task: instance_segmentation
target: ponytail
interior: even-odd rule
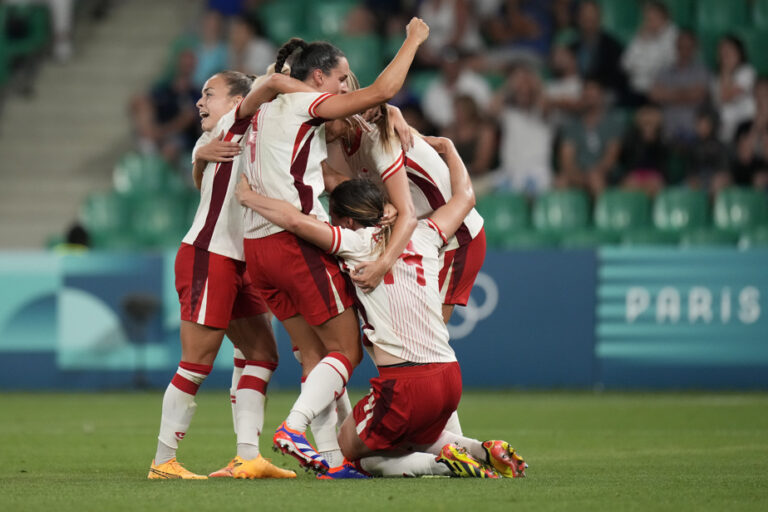
[[[291,55],[298,49],[304,50],[308,47],[308,43],[302,39],[298,38],[292,38],[280,48],[277,54],[275,64],[274,73],[282,73],[283,66]]]
[[[292,38],[280,48],[277,54],[275,64],[275,72],[281,72],[285,63],[290,60],[291,70],[290,76],[301,81],[305,80],[314,69],[320,69],[325,75],[329,75],[331,70],[336,66],[340,58],[344,57],[343,51],[328,42],[318,41],[309,43],[299,38]]]

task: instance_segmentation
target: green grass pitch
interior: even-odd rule
[[[100,394],[0,393],[0,511],[97,511],[142,510],[161,512],[223,510],[281,511],[286,510],[430,511],[519,510],[585,511],[648,510],[768,510],[768,394],[656,393],[652,394],[509,392],[468,391],[459,410],[466,433],[478,438],[503,438],[509,440],[529,462],[528,478],[496,481],[449,479],[378,479],[366,481],[318,481],[302,471],[294,481],[147,481],[146,475],[155,447],[161,400],[161,393],[106,393]],[[209,472],[225,464],[235,452],[227,391],[204,391],[199,395],[197,415],[179,453],[180,460],[192,471]],[[297,462],[268,450],[272,429],[284,418],[295,396],[288,392],[270,393],[262,451],[280,465],[298,470]]]

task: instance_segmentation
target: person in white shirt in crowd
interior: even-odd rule
[[[228,67],[246,74],[257,75],[263,72],[274,60],[276,49],[271,42],[257,33],[253,24],[247,17],[237,16],[230,23],[229,42]]]
[[[711,90],[712,98],[720,118],[720,128],[719,137],[721,141],[727,144],[732,143],[737,129],[740,124],[753,118],[756,111],[753,90],[757,78],[755,68],[749,63],[743,43],[736,37],[732,35],[727,35],[720,40],[718,47],[718,67],[716,75],[712,78]]]

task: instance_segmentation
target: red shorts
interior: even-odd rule
[[[340,269],[337,260],[312,244],[305,241],[288,232],[284,231],[263,238],[255,239],[245,239],[244,244],[247,268],[255,287],[259,290],[277,319],[281,321],[299,314],[311,325],[319,325],[340,314],[354,303],[347,279]]]
[[[466,306],[473,286],[477,276],[484,262],[486,251],[486,238],[484,227],[474,239],[454,250],[446,251],[443,256],[444,260],[443,265],[439,273],[439,283],[443,304],[448,305],[457,305]]]
[[[459,404],[462,390],[461,372],[458,362],[399,367],[379,367],[379,377],[371,379],[371,392],[354,406],[353,414],[358,435],[368,448],[375,451],[386,451],[409,445],[425,445],[434,443],[442,432],[446,423]]]
[[[183,243],[177,254],[175,265],[175,282],[181,307],[181,319],[220,329],[226,329],[232,319],[251,317],[266,313],[268,309],[263,299],[251,282],[243,262]]]

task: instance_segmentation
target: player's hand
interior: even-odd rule
[[[421,18],[413,17],[407,25],[406,30],[407,38],[416,41],[420,45],[428,38],[429,32],[429,27]]]
[[[377,261],[372,261],[370,262],[362,262],[356,266],[350,276],[352,280],[359,289],[365,293],[369,293],[375,289],[381,281],[388,270],[382,264]]]
[[[245,175],[246,174],[241,174],[240,179],[237,185],[235,192],[236,197],[241,205],[245,205],[246,198],[248,193],[251,192],[251,187]]]
[[[384,206],[384,212],[382,217],[380,221],[380,226],[389,226],[394,224],[398,216],[398,211],[396,207],[390,203],[386,203]]]
[[[452,141],[448,138],[444,137],[425,136],[422,138],[440,154],[444,154],[448,153],[453,145]]]
[[[224,140],[224,132],[222,131],[219,135],[206,145],[200,147],[196,153],[196,158],[211,162],[230,162],[242,152],[241,148],[238,143]]]
[[[401,143],[401,147],[404,152],[409,151],[414,145],[414,137],[413,132],[397,108],[387,105],[388,110],[390,114],[390,118],[392,125],[394,131]]]

